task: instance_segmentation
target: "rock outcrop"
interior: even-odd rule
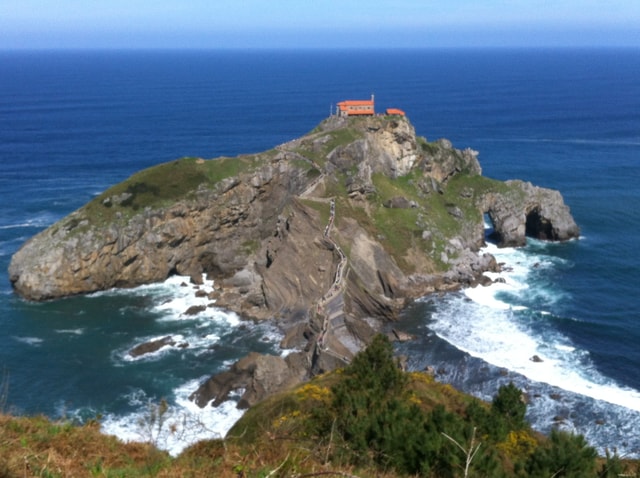
[[[304,364],[300,362],[300,354],[292,354],[285,358],[252,352],[246,357],[235,363],[229,370],[216,375],[208,379],[195,391],[191,394],[190,399],[202,408],[211,402],[211,406],[216,406],[227,400],[231,392],[238,390],[244,390],[238,404],[238,408],[247,408],[253,405],[268,395],[299,383],[303,380],[307,372]]]
[[[517,247],[525,245],[527,236],[550,241],[565,241],[579,236],[579,229],[558,191],[541,188],[535,186],[527,182],[512,180],[505,183],[510,186],[506,194],[492,193],[485,196],[483,209],[487,212],[494,226],[494,234],[496,242],[502,247]]]
[[[487,282],[482,273],[499,267],[492,256],[478,253],[484,242],[484,214],[490,217],[500,246],[523,246],[527,235],[554,241],[578,237],[579,230],[559,193],[520,181],[499,182],[482,176],[475,150],[457,150],[446,139],[430,143],[417,135],[407,118],[391,117],[348,118],[330,117],[310,133],[264,153],[212,160],[185,158],[141,171],[26,242],[13,257],[8,272],[15,291],[29,300],[46,300],[117,287],[130,287],[163,280],[174,274],[190,276],[196,283],[205,274],[216,282],[216,305],[254,319],[276,319],[286,332],[285,344],[299,349],[285,359],[253,355],[204,385],[193,395],[198,404],[218,403],[233,389],[245,389],[243,404],[249,405],[267,394],[317,373],[346,363],[370,338],[379,324],[393,320],[407,301],[434,292]]]
[[[138,345],[132,348],[128,353],[131,357],[136,358],[148,354],[153,353],[158,351],[164,347],[171,346],[175,346],[176,343],[172,336],[165,336],[165,337],[158,339],[151,340],[147,342]],[[182,344],[186,347],[187,345],[186,343]]]

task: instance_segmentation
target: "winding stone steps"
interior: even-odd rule
[[[346,320],[344,294],[346,273],[348,266],[348,259],[340,247],[331,236],[331,232],[335,219],[335,199],[329,199],[330,207],[330,216],[322,238],[327,241],[339,255],[340,260],[336,267],[336,271],[333,283],[329,289],[310,311],[310,316],[315,313],[322,318],[322,330],[315,339],[314,348],[314,355],[319,356],[323,354],[329,355],[344,363],[349,363],[357,351],[354,340],[347,340],[348,344],[343,342],[349,335]],[[308,198],[315,200],[321,200],[327,202],[325,198]],[[342,329],[347,333],[339,333]]]

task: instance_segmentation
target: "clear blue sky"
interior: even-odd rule
[[[640,0],[283,0],[0,0],[0,49],[37,48],[269,48],[455,47],[476,46],[510,47],[525,46],[625,46],[640,47]]]

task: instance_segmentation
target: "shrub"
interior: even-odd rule
[[[426,476],[453,477],[465,468],[464,458],[450,439],[466,443],[473,436],[473,428],[463,422],[461,418],[439,405],[429,412],[423,410],[412,396],[408,386],[408,376],[399,369],[393,357],[393,347],[385,336],[379,335],[372,342],[369,347],[356,356],[351,365],[344,370],[342,380],[332,388],[333,398],[330,408],[335,421],[335,429],[341,440],[341,446],[336,447],[335,459],[358,465],[375,465],[384,470],[393,470],[397,473]],[[488,455],[481,459],[483,470],[495,469],[495,460]]]
[[[583,436],[570,434],[565,432],[553,430],[549,441],[537,447],[526,463],[523,470],[520,470],[520,476],[525,476],[529,478],[568,477],[575,477],[596,476],[595,472],[596,464],[595,460],[597,455],[595,449],[587,445]]]

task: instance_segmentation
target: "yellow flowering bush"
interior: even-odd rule
[[[328,388],[319,386],[311,383],[308,383],[299,388],[296,392],[297,397],[302,401],[312,400],[321,402],[325,403],[329,403],[331,396],[331,392]]]
[[[522,430],[513,430],[509,432],[506,439],[496,446],[511,458],[523,458],[532,454],[537,446],[537,441],[531,434],[529,431],[521,429]]]

